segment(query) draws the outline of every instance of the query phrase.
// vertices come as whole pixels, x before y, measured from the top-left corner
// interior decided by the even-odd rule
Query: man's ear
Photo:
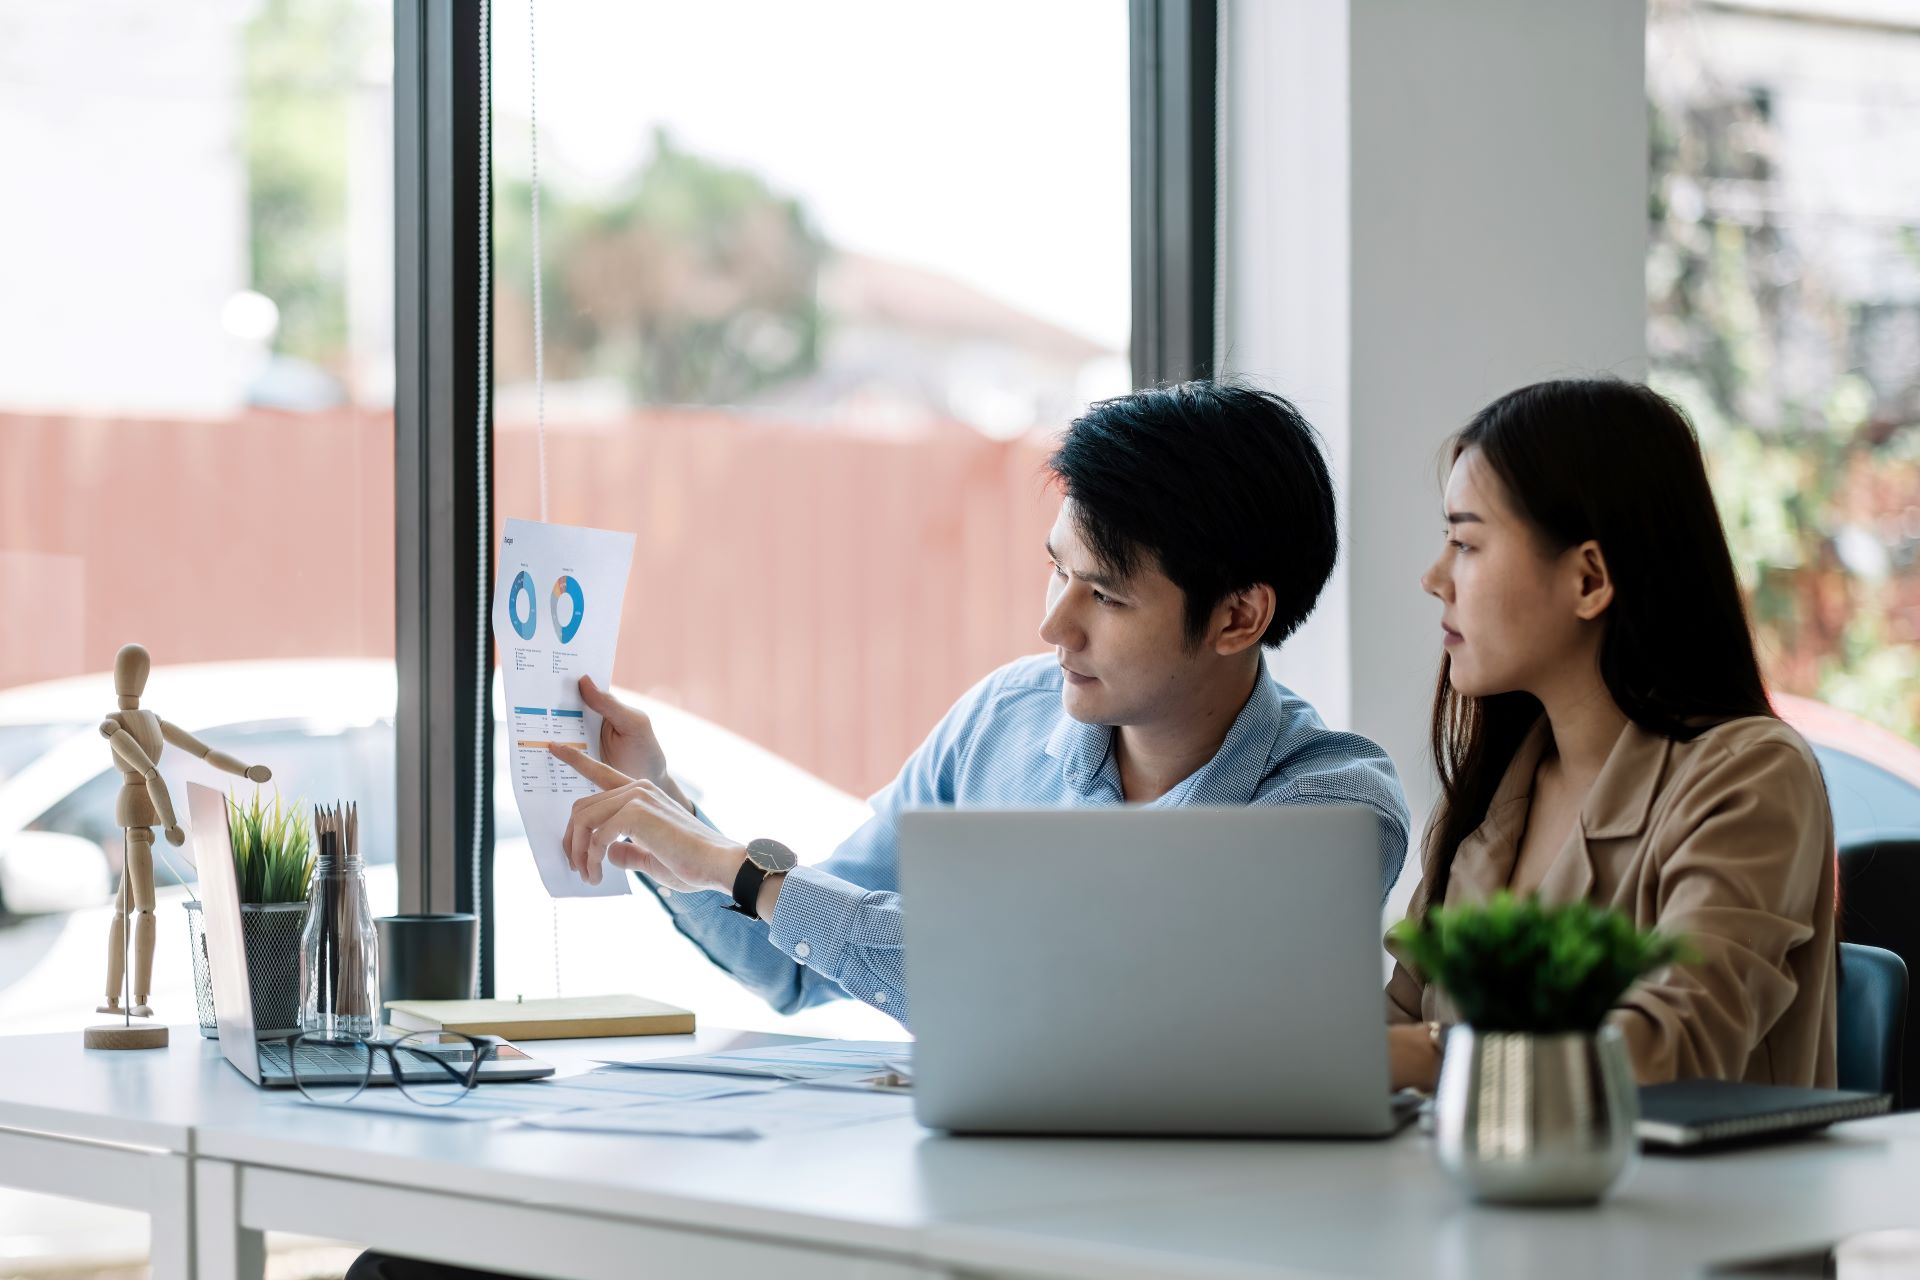
[[[1258,645],[1271,623],[1276,609],[1276,595],[1271,585],[1260,583],[1232,593],[1216,606],[1214,612],[1212,649],[1221,656],[1231,656]]]
[[[1611,605],[1614,589],[1603,551],[1597,541],[1589,540],[1572,549],[1573,567],[1578,577],[1575,611],[1580,620],[1591,621],[1600,618]]]

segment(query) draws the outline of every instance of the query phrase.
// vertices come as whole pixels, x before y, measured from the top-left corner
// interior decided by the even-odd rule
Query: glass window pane
[[[168,6],[112,0],[97,5],[10,5],[0,23],[0,151],[12,180],[0,211],[0,298],[0,596],[17,604],[0,613],[0,1024],[10,1032],[69,1029],[101,1021],[114,881],[124,854],[115,808],[123,783],[97,727],[117,707],[111,668],[122,644],[143,643],[154,663],[140,704],[214,747],[275,770],[267,798],[358,801],[369,829],[370,887],[380,912],[393,910],[394,523],[392,15],[386,0],[271,0]],[[195,1020],[180,853],[159,843],[151,1006],[175,1026]],[[158,763],[184,827],[189,779],[249,797],[254,787],[169,745]]]
[[[1648,335],[1654,383],[1684,404],[1698,426],[1773,690],[1827,703],[1857,720],[1787,701],[1783,713],[1822,745],[1873,761],[1886,742],[1874,725],[1920,742],[1920,245],[1920,27],[1910,5],[1844,0],[1789,6],[1667,2],[1649,6],[1648,67],[1653,156]],[[1851,815],[1835,793],[1836,818],[1879,826],[1866,809]],[[1906,749],[1910,782],[1920,784],[1920,752]]]
[[[652,712],[672,769],[730,835],[779,837],[810,862],[827,856],[958,694],[998,664],[1035,650],[1053,499],[1041,481],[1048,436],[1091,398],[1127,390],[1130,271],[1127,5],[1120,0],[1001,0],[954,10],[860,0],[801,5],[743,0],[693,6],[651,1],[538,7],[535,69],[524,3],[494,4],[492,11],[496,362],[496,521],[540,516],[543,456],[551,520],[637,534],[615,679]],[[498,988],[508,992],[590,991],[629,990],[694,1004],[711,1023],[783,1025],[672,930],[659,906],[636,898],[547,904],[523,842],[501,831],[496,848]],[[538,85],[545,443],[534,384],[530,111]],[[846,1003],[784,1025],[888,1035],[897,1023]]]

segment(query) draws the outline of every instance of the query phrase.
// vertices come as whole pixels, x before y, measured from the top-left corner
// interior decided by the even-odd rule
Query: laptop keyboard
[[[259,1045],[259,1059],[263,1072],[291,1078],[295,1064],[301,1076],[316,1079],[326,1076],[357,1076],[364,1070],[366,1052],[328,1044],[302,1044],[290,1062],[288,1045],[269,1041]],[[410,1081],[443,1081],[451,1079],[445,1068],[432,1056],[407,1049],[395,1049],[393,1055],[400,1060],[403,1079]],[[387,1054],[381,1053],[375,1056],[372,1075],[376,1079],[389,1077]],[[454,1062],[463,1064],[468,1055],[462,1053]]]

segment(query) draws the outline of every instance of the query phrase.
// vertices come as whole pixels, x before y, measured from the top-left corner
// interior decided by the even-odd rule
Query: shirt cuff
[[[635,874],[645,887],[652,891],[673,914],[701,918],[717,918],[711,914],[716,911],[740,920],[748,919],[730,909],[731,896],[718,891],[700,890],[696,891],[674,890],[656,884],[636,871]]]
[[[855,916],[868,891],[843,879],[804,865],[785,874],[769,925],[771,943],[796,962],[837,983],[842,973]]]

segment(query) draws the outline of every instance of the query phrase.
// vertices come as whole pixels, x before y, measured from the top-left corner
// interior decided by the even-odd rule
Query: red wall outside
[[[550,520],[632,531],[638,536],[614,679],[723,724],[859,795],[885,782],[954,697],[995,664],[1042,647],[1034,634],[1045,584],[1043,540],[1056,503],[1042,481],[1043,441],[992,442],[958,425],[890,438],[693,410],[646,412],[603,424],[548,426]],[[344,409],[320,415],[254,412],[216,423],[0,414],[0,628],[0,687],[108,669],[119,645],[137,638],[160,664],[274,657],[391,656],[394,648],[392,415]],[[503,423],[495,435],[497,516],[538,517],[537,438],[526,424]]]

